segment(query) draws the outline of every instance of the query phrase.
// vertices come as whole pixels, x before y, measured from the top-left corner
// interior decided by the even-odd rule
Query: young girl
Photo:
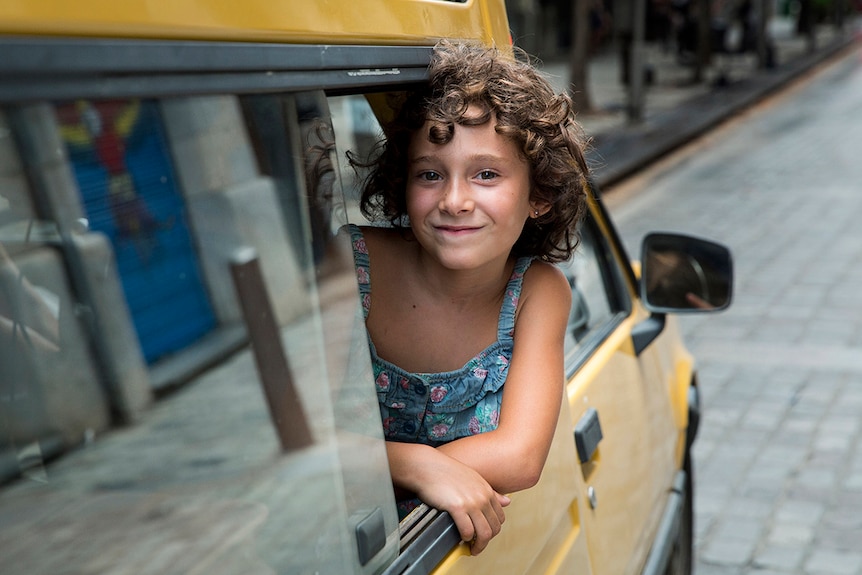
[[[470,44],[442,43],[435,49],[428,88],[407,98],[386,134],[363,191],[361,206],[368,219],[389,222],[389,227],[351,227],[351,231],[392,478],[397,490],[450,513],[464,541],[472,541],[472,552],[477,555],[500,530],[509,493],[533,486],[540,477],[558,418],[564,379],[564,336],[572,294],[566,278],[551,262],[567,260],[577,244],[576,227],[584,211],[587,168],[583,154],[584,139],[567,96],[557,94],[530,64],[511,59],[498,51]]]

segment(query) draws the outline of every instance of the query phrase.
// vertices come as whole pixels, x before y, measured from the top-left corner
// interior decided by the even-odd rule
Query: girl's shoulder
[[[553,302],[563,307],[568,307],[571,296],[571,287],[562,270],[557,265],[537,259],[531,263],[524,275],[522,286],[522,301]]]
[[[569,285],[564,273],[557,265],[538,259],[534,259],[527,270],[524,275],[524,286],[538,286],[539,288],[558,289],[564,285],[567,290]]]

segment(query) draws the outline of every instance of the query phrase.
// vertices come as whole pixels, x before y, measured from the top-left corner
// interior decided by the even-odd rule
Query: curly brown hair
[[[576,120],[571,99],[565,94],[555,94],[552,87],[523,54],[518,59],[478,44],[443,41],[435,47],[429,70],[428,86],[406,96],[395,119],[384,128],[385,139],[378,144],[377,153],[366,166],[372,169],[365,181],[360,204],[363,213],[372,221],[388,221],[395,227],[405,227],[407,210],[405,194],[408,164],[408,145],[411,135],[430,120],[429,140],[436,144],[447,143],[453,137],[455,125],[478,125],[496,119],[496,132],[511,139],[529,164],[531,181],[530,199],[550,205],[550,210],[537,218],[530,218],[512,250],[512,256],[531,256],[554,262],[568,260],[578,243],[577,227],[586,210],[585,202],[588,171],[584,150],[588,141]],[[467,116],[468,106],[481,111],[478,118],[473,111]],[[362,165],[354,158],[350,159],[356,165]]]

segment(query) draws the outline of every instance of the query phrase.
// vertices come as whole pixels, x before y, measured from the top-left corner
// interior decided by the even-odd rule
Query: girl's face
[[[459,270],[474,269],[490,263],[505,263],[527,220],[537,208],[541,214],[546,210],[530,203],[530,167],[519,153],[515,143],[495,131],[496,120],[493,116],[490,121],[478,126],[456,125],[451,142],[440,145],[428,142],[428,123],[411,136],[408,151],[408,172],[406,192],[407,211],[413,232],[424,250],[446,268]]]

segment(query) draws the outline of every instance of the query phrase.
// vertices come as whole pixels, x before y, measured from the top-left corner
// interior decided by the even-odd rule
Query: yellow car
[[[503,0],[364,0],[298,3],[141,0],[119,2],[33,0],[0,5],[0,393],[0,549],[4,573],[540,574],[624,575],[691,572],[693,483],[690,454],[699,412],[694,360],[682,344],[672,313],[718,311],[731,303],[732,265],[727,249],[706,240],[663,233],[646,237],[640,265],[631,265],[595,190],[577,256],[563,266],[573,293],[566,348],[566,393],[548,461],[537,486],[513,495],[503,530],[480,556],[471,557],[447,514],[422,506],[399,524],[389,475],[350,246],[339,229],[360,221],[356,176],[346,163],[347,150],[362,155],[375,144],[390,99],[423,83],[432,47],[438,38],[471,38],[506,49],[510,42]]]

